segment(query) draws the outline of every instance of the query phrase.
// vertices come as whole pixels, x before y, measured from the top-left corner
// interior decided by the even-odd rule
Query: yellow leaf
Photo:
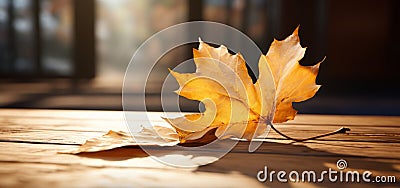
[[[184,74],[170,71],[177,81],[180,87],[176,92],[180,95],[189,99],[203,102],[206,108],[205,112],[172,119],[163,118],[175,128],[182,143],[191,140],[198,140],[212,130],[215,131],[215,136],[221,139],[231,137],[244,138],[249,140],[264,133],[268,125],[274,122],[283,122],[293,119],[297,111],[293,109],[292,102],[299,102],[311,98],[319,88],[315,81],[318,71],[319,64],[309,67],[301,66],[298,61],[304,56],[305,50],[300,44],[297,28],[289,37],[282,41],[274,40],[267,54],[260,57],[259,64],[259,70],[260,74],[257,82],[253,84],[247,70],[245,61],[240,53],[234,55],[230,54],[225,46],[214,48],[200,40],[199,50],[193,49],[196,72]]]
[[[316,85],[315,82],[321,62],[313,66],[302,66],[298,63],[304,56],[306,48],[301,48],[300,41],[298,34],[298,28],[296,28],[292,35],[281,41],[274,40],[269,49],[267,55],[261,56],[259,64],[262,65],[268,64],[273,77],[276,91],[275,96],[275,103],[276,107],[273,122],[278,123],[293,120],[297,112],[292,106],[292,102],[300,102],[313,97],[320,87],[320,85]],[[260,71],[261,75],[266,71]]]

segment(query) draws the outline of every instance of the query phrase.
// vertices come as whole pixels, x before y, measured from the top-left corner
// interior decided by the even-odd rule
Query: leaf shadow
[[[321,172],[330,169],[341,172],[336,166],[336,162],[340,159],[346,159],[348,166],[348,170],[357,170],[360,174],[367,170],[373,172],[382,172],[387,175],[392,175],[399,174],[398,169],[395,169],[389,159],[367,157],[369,156],[340,154],[316,150],[306,146],[293,143],[264,142],[256,152],[252,153],[248,153],[248,149],[249,142],[240,141],[228,154],[213,163],[198,167],[194,172],[203,172],[223,174],[238,173],[259,182],[259,186],[274,187],[290,187],[305,186],[309,185],[315,187],[349,187],[358,186],[362,187],[375,186],[377,184],[329,182],[328,176],[325,177],[323,182],[311,183],[305,184],[301,182],[291,183],[287,183],[278,182],[275,174],[272,182],[268,181],[260,183],[257,179],[257,173],[267,167],[269,173],[273,170],[277,172],[282,170],[288,173],[292,171],[302,172],[311,170],[316,172],[318,180]],[[121,161],[136,158],[149,157],[148,153],[144,151],[138,146],[128,146],[104,151],[84,153],[77,154],[81,157],[96,158],[111,161]],[[175,154],[179,154],[183,156],[188,156],[191,154],[186,151],[175,151],[181,149],[178,147],[157,147],[153,146],[145,149],[154,151],[150,153],[157,157],[164,157],[174,150]],[[205,151],[200,154],[206,157],[216,157],[216,152],[210,151]],[[374,173],[371,178],[375,178]]]
[[[340,172],[341,170],[337,168],[336,164],[339,159],[345,159],[348,165],[347,169],[352,171],[356,170],[361,174],[366,170],[374,172],[386,172],[386,175],[394,175],[398,170],[394,168],[393,164],[388,162],[381,162],[384,160],[379,160],[366,156],[359,156],[333,153],[329,152],[316,150],[306,146],[293,143],[288,143],[264,142],[256,152],[252,153],[248,153],[249,142],[240,142],[232,151],[219,160],[209,165],[199,167],[196,171],[203,172],[226,173],[238,172],[257,180],[257,173],[267,167],[269,173],[275,171],[272,182],[268,180],[261,183],[268,187],[295,187],[299,186],[303,187],[302,182],[288,183],[278,182],[276,174],[279,171],[286,171],[286,179],[289,179],[288,175],[292,170],[300,173],[311,170],[317,173],[317,181],[322,171],[326,171],[330,168],[333,170]],[[356,185],[364,187],[368,185],[364,183],[351,183],[341,182],[338,178],[337,182],[329,182],[329,177],[326,175],[323,182],[311,183],[313,187],[352,187]],[[375,177],[373,173],[371,179]],[[344,173],[347,171],[344,168]]]
[[[106,150],[95,152],[84,152],[76,154],[76,155],[81,157],[92,158],[101,159],[109,161],[120,161],[127,160],[133,158],[137,158],[148,157],[149,155],[138,146],[131,146],[127,147],[123,147]]]

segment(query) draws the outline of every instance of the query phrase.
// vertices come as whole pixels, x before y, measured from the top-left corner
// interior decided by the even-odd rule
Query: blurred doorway
[[[91,79],[95,77],[95,11],[94,0],[76,1],[78,0],[0,0],[0,69],[2,78],[10,78],[18,80],[22,79],[27,80],[49,78]]]

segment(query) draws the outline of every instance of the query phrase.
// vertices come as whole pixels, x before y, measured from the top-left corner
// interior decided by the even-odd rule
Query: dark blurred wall
[[[293,30],[293,27],[299,24],[301,25],[300,34],[302,45],[308,47],[305,58],[302,61],[303,64],[311,64],[322,59],[325,55],[327,58],[321,68],[321,73],[319,77],[319,82],[328,83],[336,88],[357,89],[365,89],[371,92],[379,92],[377,88],[392,91],[397,90],[397,83],[400,79],[400,75],[398,72],[400,65],[395,56],[400,53],[399,48],[400,44],[399,39],[399,18],[400,6],[399,1],[393,0],[384,0],[380,1],[372,0],[355,0],[351,1],[337,0],[299,0],[291,1],[287,0],[282,2],[282,21],[280,25],[280,29],[277,35],[281,39]]]
[[[318,83],[323,85],[317,96],[316,102],[310,102],[310,109],[305,104],[304,111],[313,113],[334,111],[338,113],[363,114],[400,114],[398,106],[400,93],[399,87],[400,75],[400,64],[397,56],[400,52],[399,22],[400,16],[400,2],[395,0],[355,0],[351,1],[339,0],[286,0],[281,2],[281,21],[276,35],[278,39],[282,39],[290,33],[296,25],[300,24],[300,35],[302,45],[307,47],[306,56],[300,63],[309,65],[321,60],[326,55],[326,60],[321,66]],[[329,106],[319,111],[311,108],[312,104],[318,103],[319,100]],[[322,100],[324,97],[331,100]]]

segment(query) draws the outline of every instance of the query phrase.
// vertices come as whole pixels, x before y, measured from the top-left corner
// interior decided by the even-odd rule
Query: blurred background
[[[256,42],[265,54],[274,37],[280,40],[289,35],[299,25],[302,46],[308,47],[305,58],[300,63],[304,65],[311,65],[327,57],[321,68],[317,83],[323,86],[314,98],[294,105],[302,113],[334,114],[400,115],[400,63],[397,56],[400,52],[400,1],[394,0],[205,0],[16,0],[0,0],[0,107],[5,108],[93,109],[104,110],[121,110],[121,91],[125,70],[135,50],[151,35],[169,26],[187,21],[204,20],[220,22],[234,27],[245,33]],[[191,49],[199,44],[192,44],[174,49],[163,57],[151,74],[146,91],[146,101],[148,110],[161,111],[160,98],[161,84],[168,72],[167,67],[172,68],[181,62],[192,57]],[[182,99],[180,108],[185,111],[198,111],[198,104]]]

